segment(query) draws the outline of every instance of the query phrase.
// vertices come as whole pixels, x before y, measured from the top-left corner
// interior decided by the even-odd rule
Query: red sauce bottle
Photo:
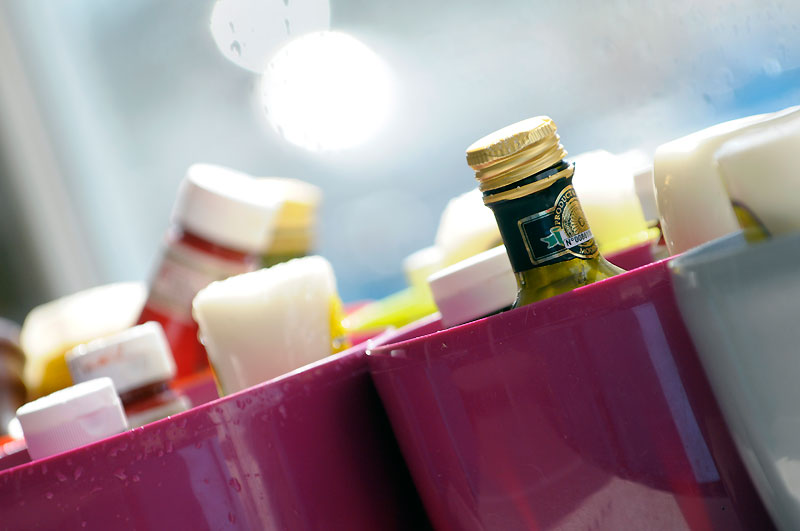
[[[148,297],[138,323],[157,321],[163,326],[176,363],[178,379],[208,368],[207,356],[197,337],[198,328],[191,314],[192,301],[197,292],[212,282],[259,268],[261,257],[270,245],[274,220],[280,202],[248,175],[223,167],[205,164],[195,164],[189,168],[180,188],[172,217],[173,223],[167,234],[165,249],[151,282]]]

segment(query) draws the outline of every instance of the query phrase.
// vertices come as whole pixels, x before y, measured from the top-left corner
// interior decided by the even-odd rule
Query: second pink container
[[[514,530],[769,529],[773,527],[734,447],[675,303],[666,262],[658,262],[546,301],[425,336],[374,348],[369,355],[372,373],[420,495],[435,528],[445,530]]]

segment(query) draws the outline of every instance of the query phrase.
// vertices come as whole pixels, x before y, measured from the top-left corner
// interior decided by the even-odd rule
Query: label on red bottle
[[[151,283],[147,306],[158,312],[183,321],[192,322],[192,301],[198,292],[212,282],[250,271],[255,269],[255,265],[223,259],[179,243],[173,243],[168,246],[161,263]]]

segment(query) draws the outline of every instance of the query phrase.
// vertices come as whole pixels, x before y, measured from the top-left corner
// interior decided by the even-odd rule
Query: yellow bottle
[[[485,204],[493,211],[517,279],[518,291],[514,307],[523,306],[624,272],[601,256],[572,184],[575,166],[565,161],[566,151],[559,142],[556,125],[549,117],[540,116],[512,124],[477,141],[467,149],[467,163],[474,169]]]

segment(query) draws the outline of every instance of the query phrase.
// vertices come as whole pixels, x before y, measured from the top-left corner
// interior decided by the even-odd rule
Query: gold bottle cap
[[[466,151],[467,163],[475,170],[476,178],[479,182],[479,188],[483,191],[493,190],[516,182],[556,164],[566,156],[567,152],[559,142],[556,124],[548,116],[538,116],[512,124],[486,136],[472,144]]]

